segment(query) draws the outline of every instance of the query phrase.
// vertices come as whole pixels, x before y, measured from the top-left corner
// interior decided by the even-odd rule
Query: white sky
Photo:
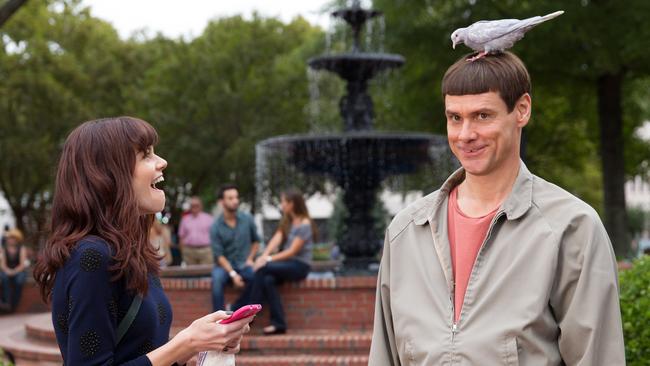
[[[650,141],[650,121],[646,121],[645,123],[640,126],[637,130],[637,133],[639,137],[647,141]]]
[[[91,7],[91,13],[95,16],[111,22],[122,38],[127,38],[136,30],[147,29],[152,36],[159,31],[168,37],[176,38],[182,36],[193,38],[201,34],[209,19],[239,14],[249,17],[255,9],[261,15],[267,17],[276,17],[288,22],[298,15],[302,16],[311,23],[320,25],[325,28],[329,26],[330,16],[326,13],[322,13],[322,8],[328,4],[329,0],[181,0],[83,0],[83,4]]]

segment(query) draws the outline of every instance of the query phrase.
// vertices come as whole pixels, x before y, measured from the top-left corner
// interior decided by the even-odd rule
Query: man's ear
[[[518,127],[522,128],[527,125],[531,116],[532,108],[532,101],[531,96],[527,93],[523,94],[515,104],[515,110],[517,119],[517,123]]]

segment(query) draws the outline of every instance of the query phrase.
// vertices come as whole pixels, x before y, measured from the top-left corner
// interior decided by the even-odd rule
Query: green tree
[[[142,89],[138,90],[136,101],[141,115],[155,124],[161,136],[160,152],[169,161],[167,191],[171,211],[176,212],[187,195],[198,194],[208,200],[214,199],[215,189],[222,183],[230,181],[239,185],[243,199],[254,203],[255,183],[255,143],[263,138],[291,132],[306,131],[308,127],[306,109],[309,98],[305,63],[308,57],[322,48],[322,31],[299,18],[287,25],[275,19],[265,19],[255,16],[251,20],[235,17],[216,20],[209,24],[202,35],[191,41],[170,42],[160,39],[152,40],[144,49],[156,49],[162,57],[155,61],[145,73]]]
[[[54,172],[61,145],[69,130],[82,121],[104,115],[118,114],[125,103],[121,91],[121,86],[132,71],[128,59],[121,59],[118,55],[129,54],[112,27],[107,23],[90,17],[88,10],[80,6],[79,1],[40,1],[31,1],[0,30],[0,77],[3,81],[0,87],[0,188],[5,194],[17,221],[17,226],[26,232],[33,244],[39,244],[47,222]]]
[[[0,27],[7,21],[8,21],[15,12],[26,3],[27,0],[8,0],[0,6]]]
[[[233,181],[240,185],[245,200],[253,203],[254,187],[255,142],[270,136],[308,130],[306,107],[309,97],[305,63],[310,56],[319,53],[323,47],[322,31],[299,18],[288,24],[272,19],[232,17],[211,22],[202,35],[190,41],[137,36],[123,41],[108,23],[92,17],[79,0],[36,0],[29,3],[1,29],[0,72],[3,82],[0,86],[0,188],[8,199],[21,229],[36,236],[44,231],[52,193],[53,173],[63,140],[69,131],[82,121],[106,116],[133,115],[152,122],[158,129],[162,141],[158,150],[169,162],[167,192],[172,213],[177,213],[184,198],[191,193],[213,200],[215,187],[223,182]]]
[[[382,111],[379,123],[386,128],[409,129],[443,132],[445,127],[439,86],[444,70],[466,50],[452,50],[449,36],[453,30],[483,19],[520,18],[544,14],[561,9],[567,11],[564,15],[531,31],[513,49],[527,64],[533,80],[534,116],[527,130],[528,136],[527,164],[538,174],[567,188],[600,209],[600,201],[595,192],[603,192],[604,220],[618,255],[626,255],[629,247],[625,223],[626,219],[623,184],[626,175],[639,173],[647,156],[648,146],[634,137],[633,131],[648,115],[648,110],[639,107],[638,100],[649,98],[647,79],[650,74],[650,57],[645,44],[650,35],[645,17],[650,11],[650,3],[640,0],[623,3],[605,0],[587,1],[454,1],[415,1],[407,3],[388,0],[376,0],[375,6],[385,11],[387,28],[387,49],[406,55],[407,64],[388,90],[393,101],[388,110]],[[597,174],[594,168],[599,165],[603,174]]]

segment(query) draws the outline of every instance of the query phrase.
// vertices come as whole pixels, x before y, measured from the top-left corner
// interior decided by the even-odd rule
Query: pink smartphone
[[[262,306],[259,304],[252,304],[243,306],[235,311],[229,318],[223,319],[218,322],[221,324],[228,324],[241,319],[246,318],[255,314],[262,310]]]

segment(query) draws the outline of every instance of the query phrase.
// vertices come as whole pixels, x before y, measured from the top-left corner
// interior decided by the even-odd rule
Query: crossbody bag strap
[[[134,298],[125,316],[119,324],[118,326],[116,344],[119,344],[133,322],[138,312],[143,299],[141,295],[137,294]]]

